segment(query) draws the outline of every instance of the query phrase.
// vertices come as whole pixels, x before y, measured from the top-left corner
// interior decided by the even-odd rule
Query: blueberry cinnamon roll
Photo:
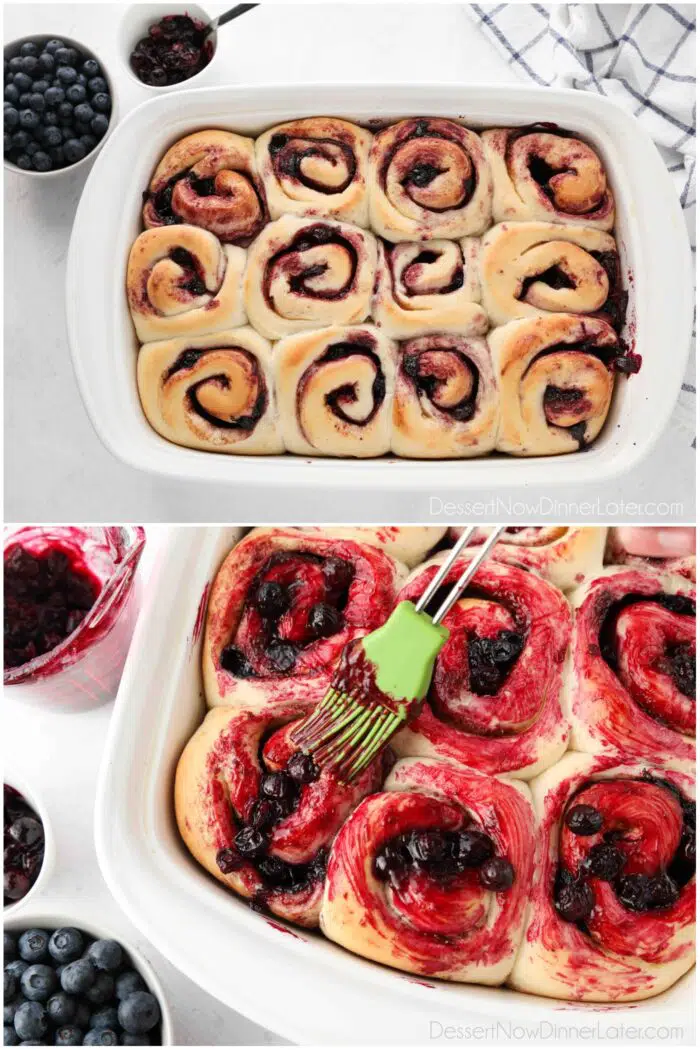
[[[647,568],[658,569],[663,572],[680,575],[695,583],[697,574],[696,559],[695,554],[682,557],[649,557],[630,554],[619,540],[617,528],[611,528],[609,532],[605,555],[606,563],[621,565],[643,569]]]
[[[397,455],[420,458],[457,458],[481,455],[493,450],[496,443],[500,414],[498,391],[489,348],[483,339],[441,333],[416,337],[400,344],[393,411],[392,449]]]
[[[274,352],[275,375],[283,440],[287,451],[303,455],[348,456],[362,458],[379,456],[389,451],[391,438],[391,418],[396,368],[396,352],[394,343],[371,325],[349,327],[335,326],[288,337],[276,345]]]
[[[545,316],[514,321],[492,331],[488,337],[501,394],[501,425],[496,450],[523,456],[550,455],[581,450],[591,444],[600,432],[608,414],[614,386],[614,376],[618,361],[625,361],[624,351],[614,330],[603,320],[564,314],[552,314]]]
[[[492,550],[490,557],[500,561],[519,566],[535,572],[565,592],[583,582],[584,577],[602,569],[606,537],[606,528],[546,525],[509,527],[504,530],[503,537]],[[475,530],[468,544],[468,548],[479,546],[488,538],[489,529],[480,528]],[[449,531],[449,540],[456,541],[463,532],[463,527],[452,527]]]
[[[607,231],[613,229],[615,214],[614,198],[601,159],[592,147],[575,137],[549,129],[524,128],[486,130],[482,136],[484,151],[493,175],[493,215],[496,222],[515,220],[541,220],[565,224],[584,225]]]
[[[271,454],[283,451],[282,439],[278,436],[270,344],[250,328],[240,328],[210,335],[150,343],[142,347],[137,360],[137,380],[142,407],[151,426],[167,440],[186,447],[240,454]]]
[[[527,787],[438,760],[406,759],[395,765],[381,791],[364,799],[349,817],[331,847],[320,924],[327,937],[356,954],[414,974],[488,985],[502,984],[510,972],[521,938],[532,877],[535,847],[532,805]]]
[[[221,707],[211,711],[185,748],[177,767],[175,786],[175,810],[180,833],[192,855],[214,877],[258,908],[305,927],[317,927],[322,898],[328,849],[339,827],[358,802],[381,784],[382,768],[379,758],[351,785],[343,784],[327,771],[322,771],[292,743],[290,736],[304,709],[292,699],[257,712]]]
[[[396,594],[407,569],[376,547],[293,529],[256,529],[235,546],[221,566],[212,587],[208,605],[203,652],[203,670],[206,700],[209,706],[224,705],[253,708],[293,699],[309,709],[324,696],[344,646],[382,625],[394,605]]]
[[[372,234],[358,227],[326,219],[312,220],[287,215],[267,225],[249,251],[244,283],[246,307],[251,324],[267,338],[278,339],[291,334],[332,324],[352,324],[364,321],[368,317],[377,261],[377,242]]]
[[[578,751],[614,755],[629,754],[640,758],[692,760],[695,754],[696,624],[695,590],[692,582],[656,569],[609,568],[597,573],[572,594],[575,621],[568,703],[570,707],[573,744]]]
[[[430,240],[434,238],[453,239],[481,233],[488,227],[491,216],[492,178],[479,136],[456,122],[442,118],[411,118],[385,128],[376,135],[370,153],[369,179],[370,225],[380,236],[391,242]]]
[[[464,238],[460,241],[432,240],[428,246],[414,241],[380,247],[376,285],[372,307],[373,320],[392,338],[404,339],[430,332],[453,332],[465,335],[484,335],[488,326],[487,314],[478,303],[481,295],[478,268],[479,242],[477,238]]]
[[[204,130],[187,136],[175,143],[159,162],[144,197],[143,214],[144,225],[149,228],[185,223],[205,228],[224,242],[247,246],[266,222],[267,214],[263,190],[256,170],[253,140],[230,132],[218,130]]]
[[[127,294],[129,307],[138,338],[141,342],[204,334],[243,325],[246,319],[243,301],[243,277],[246,255],[244,249],[230,245],[222,245],[212,233],[189,225],[148,230],[138,236],[131,249],[127,270]]]
[[[507,774],[525,781],[555,762],[566,749],[570,729],[563,710],[564,667],[571,636],[571,612],[563,594],[542,578],[522,568],[490,560],[480,567],[465,593],[443,620],[451,634],[438,656],[425,703],[417,717],[393,739],[392,746],[398,755],[444,757],[490,774]],[[416,602],[444,559],[443,552],[413,571],[396,599]],[[445,584],[431,602],[428,610],[437,609],[449,585],[454,584],[471,560],[471,553],[462,553],[448,574]]]
[[[334,217],[364,227],[368,227],[367,167],[372,134],[364,128],[336,117],[314,117],[292,121],[273,127],[258,138],[255,145],[256,160],[265,188],[270,215],[274,220],[285,214]]]
[[[538,851],[535,876],[530,890],[526,930],[508,983],[521,991],[575,1001],[626,1002],[650,998],[674,984],[695,962],[695,790],[693,768],[669,761],[651,765],[572,753],[531,783],[537,823]]]
[[[619,330],[624,325],[627,295],[622,287],[620,266],[615,241],[610,235],[584,226],[563,226],[550,223],[500,223],[484,236],[480,264],[483,304],[493,324],[500,325],[517,318],[545,315],[551,313],[570,313],[600,317]]]
[[[306,526],[303,531],[320,533],[326,536],[348,539],[378,547],[392,557],[410,568],[414,568],[441,542],[447,531],[446,526],[397,526],[384,525],[375,527]]]

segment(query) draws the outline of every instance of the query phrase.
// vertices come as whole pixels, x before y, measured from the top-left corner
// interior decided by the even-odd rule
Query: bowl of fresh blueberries
[[[6,168],[21,173],[44,178],[75,168],[95,156],[115,122],[115,103],[111,80],[102,61],[87,47],[69,38],[45,35],[19,39],[4,47],[4,160]]]
[[[173,1045],[172,1024],[161,986],[151,967],[135,949],[105,930],[83,922],[77,923],[63,917],[32,914],[4,922],[4,1045],[109,1046]]]

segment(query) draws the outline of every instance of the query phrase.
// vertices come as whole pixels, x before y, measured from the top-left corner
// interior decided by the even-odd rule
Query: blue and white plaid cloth
[[[696,182],[695,124],[695,60],[696,44],[695,5],[643,4],[551,4],[503,3],[467,5],[467,10],[514,68],[539,85],[574,88],[602,93],[633,114],[654,139],[674,180],[687,222],[692,249],[695,254]],[[686,433],[694,434],[695,408],[694,345],[674,420]]]

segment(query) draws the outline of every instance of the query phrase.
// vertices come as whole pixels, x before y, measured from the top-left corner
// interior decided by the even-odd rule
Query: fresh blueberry
[[[66,97],[68,101],[75,105],[84,102],[86,98],[86,89],[81,84],[75,83],[70,85],[66,90]]]
[[[103,93],[107,93],[109,89],[106,81],[100,76],[89,78],[87,85],[91,94]]]
[[[14,1024],[17,1035],[23,1040],[41,1039],[46,1033],[48,1029],[48,1018],[44,1007],[38,1002],[29,1001],[21,1004],[15,1015]]]
[[[13,79],[14,84],[20,92],[26,92],[31,90],[32,86],[32,78],[22,71],[21,71],[14,74]]]
[[[36,153],[39,152],[40,148],[39,144],[36,140],[32,139],[27,145],[26,150],[27,155],[29,155],[32,159]]]
[[[81,67],[81,72],[85,74],[88,77],[94,77],[99,75],[100,71],[100,67],[96,59],[88,58],[83,63]]]
[[[53,967],[40,963],[31,965],[22,975],[20,983],[23,996],[28,1000],[40,1002],[46,1002],[55,990],[57,986],[57,978]]]
[[[61,985],[64,991],[72,995],[84,995],[95,983],[97,973],[92,963],[87,959],[79,959],[66,965],[61,975]]]
[[[123,1046],[141,1046],[150,1045],[150,1040],[147,1034],[134,1035],[125,1032],[120,1035],[120,1044]]]
[[[57,1026],[68,1025],[74,1020],[76,1012],[76,1003],[75,999],[69,996],[64,991],[59,991],[53,995],[49,999],[46,1006],[48,1016],[51,1024]]]
[[[10,83],[4,86],[4,99],[11,103],[17,103],[20,96],[19,88],[13,83]]]
[[[10,931],[4,931],[3,948],[3,956],[5,961],[9,962],[17,958],[17,939]]]
[[[14,974],[10,971],[4,969],[3,992],[4,1002],[10,1001],[15,996],[17,989],[17,980]]]
[[[33,130],[39,126],[39,117],[37,113],[30,109],[24,109],[20,111],[20,126],[28,130]]]
[[[4,110],[4,126],[9,129],[17,127],[19,120],[19,113],[17,109],[12,106],[6,106]]]
[[[65,1025],[56,1030],[54,1038],[54,1045],[59,1046],[79,1046],[83,1045],[83,1031],[78,1027],[74,1025]]]
[[[33,87],[33,91],[44,95],[46,91],[50,88],[50,84],[48,80],[43,79],[39,79],[34,82]]]
[[[103,137],[107,130],[109,125],[109,119],[103,114],[98,114],[90,121],[90,127],[94,135],[98,138]]]
[[[39,70],[38,58],[32,55],[30,56],[23,57],[22,62],[22,71],[26,74],[31,77]]]
[[[123,960],[123,952],[121,947],[116,941],[107,939],[101,939],[93,942],[90,946],[87,955],[91,960],[98,970],[105,971],[112,973],[116,971],[121,967]]]
[[[24,92],[19,96],[18,106],[20,110],[22,109],[31,108],[29,104],[31,97],[31,92]]]
[[[101,1006],[109,1002],[114,997],[114,979],[109,973],[103,972],[98,972],[94,984],[85,993],[85,999],[93,1005]]]
[[[78,56],[77,51],[73,48],[64,46],[56,50],[54,55],[55,59],[59,66],[75,66],[78,60]]]
[[[18,946],[19,955],[21,959],[30,964],[44,961],[47,957],[49,938],[49,934],[44,930],[36,928],[30,928],[22,933],[19,939]]]
[[[15,56],[9,60],[8,65],[8,74],[14,74],[21,71],[22,67],[22,61],[21,56]]]
[[[32,161],[34,169],[40,172],[45,172],[51,170],[53,166],[53,161],[49,154],[44,151],[37,151],[32,158]]]
[[[85,148],[79,139],[69,138],[65,143],[63,148],[65,157],[69,164],[75,163],[80,160],[86,155]]]
[[[4,155],[8,154],[12,149],[12,135],[8,132],[4,132]]]
[[[84,134],[80,136],[80,140],[84,147],[87,153],[91,152],[97,144],[97,139],[94,135],[90,134]]]
[[[50,149],[50,154],[55,168],[62,168],[66,163],[63,149],[59,146]]]
[[[3,1046],[14,1046],[19,1045],[20,1041],[17,1035],[13,1025],[3,1025]]]
[[[133,970],[128,970],[117,976],[115,984],[115,995],[118,1000],[125,1000],[134,993],[138,991],[145,991],[146,987],[144,982],[139,973]]]
[[[44,46],[44,50],[50,54],[55,56],[55,53],[60,49],[65,47],[63,41],[56,39],[52,39],[47,42]]]
[[[108,113],[111,109],[111,97],[105,93],[97,93],[92,98],[91,104],[94,109],[101,113]]]
[[[45,100],[47,105],[53,107],[59,106],[65,100],[65,91],[60,87],[56,87],[50,86],[45,93]]]
[[[39,48],[37,44],[31,41],[27,41],[21,45],[19,53],[21,57],[36,57],[39,53]]]
[[[58,126],[58,116],[55,112],[51,111],[46,111],[42,116],[42,121],[45,126]]]
[[[30,964],[21,959],[16,959],[9,962],[5,963],[4,970],[13,974],[13,975],[19,983],[22,975]]]
[[[86,1033],[83,1041],[83,1045],[105,1046],[114,1046],[119,1045],[119,1038],[116,1031],[110,1028],[93,1028]]]
[[[154,1028],[160,1021],[160,1009],[156,999],[151,993],[138,991],[121,1001],[118,1010],[119,1022],[125,1031],[131,1034],[139,1034],[147,1032]]]
[[[75,69],[67,65],[60,65],[57,71],[57,78],[61,85],[68,85],[74,83],[77,79],[78,75]]]
[[[61,101],[58,105],[57,110],[60,121],[68,121],[72,122],[73,118],[73,108],[72,104],[66,101]],[[59,89],[63,95],[62,89]]]
[[[71,139],[75,139],[76,135],[72,123],[61,127],[62,136],[64,144]]]
[[[32,161],[30,156],[26,152],[18,154],[16,161],[16,165],[20,168],[24,170],[30,170],[32,167]]]
[[[43,73],[52,73],[55,67],[55,57],[49,53],[45,51],[38,56],[39,66]]]
[[[34,112],[39,113],[43,112],[46,106],[44,95],[34,91],[30,96],[29,101],[29,106]]]
[[[95,114],[91,106],[87,103],[82,103],[74,107],[74,114],[76,121],[82,122],[88,124],[93,118]]]
[[[29,133],[23,130],[14,131],[12,138],[14,148],[21,150],[25,150],[27,145],[31,139]]]
[[[9,1002],[5,1001],[3,1007],[3,1025],[14,1025],[14,1017],[16,1012],[19,1007],[21,1000],[15,1000]]]
[[[49,126],[44,129],[43,138],[43,143],[48,147],[60,146],[63,140],[59,127]]]
[[[108,1006],[101,1009],[92,1014],[90,1020],[90,1029],[106,1028],[117,1029],[119,1025],[117,1008],[113,1006]]]
[[[85,1000],[79,1000],[77,1004],[76,1012],[73,1023],[83,1030],[87,1030],[90,1026],[90,1018],[93,1012],[90,1004]]]
[[[84,937],[78,929],[69,927],[63,927],[54,931],[49,942],[48,950],[52,958],[59,963],[68,963],[80,958],[85,948]]]

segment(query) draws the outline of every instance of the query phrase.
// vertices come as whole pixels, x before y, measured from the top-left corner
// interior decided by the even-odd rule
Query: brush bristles
[[[349,781],[355,778],[365,769],[388,742],[403,720],[402,716],[376,703],[369,704],[361,703],[352,695],[338,690],[332,686],[316,710],[307,717],[292,735],[294,740],[306,753],[311,754],[319,767],[333,771],[342,780]]]

